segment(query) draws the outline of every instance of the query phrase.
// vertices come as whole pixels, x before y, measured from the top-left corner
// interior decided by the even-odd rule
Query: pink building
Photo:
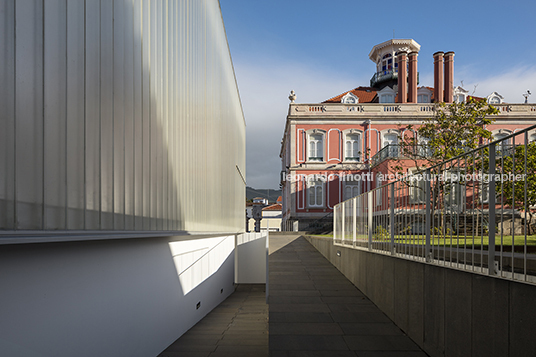
[[[376,72],[371,78],[369,86],[361,86],[338,95],[321,103],[306,104],[296,103],[296,95],[292,91],[280,154],[282,161],[281,181],[283,194],[282,211],[282,230],[299,230],[310,229],[311,224],[318,226],[324,222],[329,225],[332,220],[331,212],[336,204],[382,184],[380,172],[386,173],[391,159],[399,156],[397,144],[399,136],[407,124],[418,125],[426,118],[433,116],[434,103],[441,102],[465,101],[469,95],[462,87],[453,87],[454,52],[436,52],[433,56],[434,66],[434,87],[418,86],[418,54],[421,46],[413,39],[393,39],[374,46],[368,56],[376,65]],[[487,128],[498,139],[525,128],[536,123],[536,104],[516,104],[504,103],[502,96],[495,91],[486,98],[489,103],[495,105],[500,111],[494,124]],[[414,169],[408,161],[406,169],[410,174]],[[536,132],[531,132],[530,139],[536,141]]]

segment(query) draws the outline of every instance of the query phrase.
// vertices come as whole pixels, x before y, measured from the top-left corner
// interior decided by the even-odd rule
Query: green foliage
[[[491,139],[493,134],[484,127],[495,122],[492,116],[499,113],[498,109],[486,103],[486,101],[469,98],[466,102],[446,104],[438,103],[435,108],[435,116],[425,119],[419,127],[415,129],[412,125],[408,125],[404,135],[399,138],[401,149],[404,157],[420,161],[418,167],[429,167],[462,154],[467,150],[474,149],[481,145],[484,139]],[[407,135],[413,131],[417,135]]]
[[[373,237],[374,240],[389,240],[390,236],[389,231],[388,233],[387,229],[382,226],[377,226],[374,232]]]
[[[444,238],[448,236],[452,236],[453,235],[453,231],[450,228],[446,227],[434,227],[433,232],[433,233],[435,236],[439,236]]]
[[[526,175],[524,180],[514,181],[510,181],[502,185],[501,191],[506,204],[513,202],[514,206],[523,209],[526,203],[529,206],[536,206],[536,143],[532,142],[527,145],[520,145],[516,146],[512,154],[508,155],[497,161],[497,163],[501,168],[503,173],[512,173],[515,175]],[[526,155],[526,171],[525,168],[525,153]]]

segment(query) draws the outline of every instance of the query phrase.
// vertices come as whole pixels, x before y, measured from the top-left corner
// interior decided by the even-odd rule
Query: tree
[[[484,127],[494,122],[492,115],[499,114],[498,109],[486,103],[485,99],[477,100],[471,97],[465,102],[447,104],[443,103],[438,103],[435,108],[435,116],[426,119],[416,128],[412,125],[406,126],[399,138],[399,143],[403,158],[412,159],[417,167],[425,168],[434,166],[459,155],[469,150],[474,149],[483,144],[484,140],[492,140],[492,133]]]
[[[527,233],[532,234],[536,233],[536,227],[533,227],[533,221],[534,215],[531,211],[530,207],[536,206],[536,142],[532,142],[527,145],[517,145],[508,155],[504,155],[500,160],[497,160],[498,172],[523,176],[522,180],[513,180],[501,185],[501,194],[506,205],[512,204],[512,208],[524,213],[525,219],[529,228]]]
[[[434,109],[434,116],[426,119],[417,127],[409,125],[404,128],[400,127],[399,145],[401,152],[401,157],[393,168],[400,174],[404,174],[403,160],[412,160],[414,166],[422,170],[433,167],[433,174],[446,176],[446,180],[437,180],[432,183],[431,201],[432,217],[436,217],[435,212],[438,211],[444,215],[446,209],[457,212],[462,209],[465,198],[465,188],[474,181],[465,181],[461,174],[467,171],[467,167],[475,167],[475,160],[479,160],[478,155],[456,160],[452,159],[470,150],[478,148],[485,142],[492,140],[492,134],[486,127],[494,122],[493,116],[499,113],[498,109],[486,103],[486,101],[470,98],[465,102],[447,104],[439,102]],[[405,182],[415,190],[424,190],[424,185],[409,179]],[[437,218],[443,235],[447,233],[444,217],[440,214]],[[479,185],[478,190],[482,189]]]

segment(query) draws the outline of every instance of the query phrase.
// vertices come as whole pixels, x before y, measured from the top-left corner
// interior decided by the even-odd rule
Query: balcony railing
[[[426,145],[416,145],[411,148],[401,148],[399,144],[388,144],[371,157],[371,165],[374,166],[382,162],[387,159],[403,158],[409,153],[411,157],[424,158],[431,157],[432,153]],[[503,143],[496,144],[496,156],[499,157],[511,156],[515,149],[515,145]],[[465,152],[472,150],[471,148],[465,148]],[[406,151],[411,149],[411,153]]]
[[[398,73],[397,69],[393,69],[395,70],[387,70],[378,72],[374,74],[370,81],[370,86],[373,87],[378,83],[381,82],[393,79],[397,79],[398,77]]]
[[[411,156],[416,157],[425,158],[431,156],[431,152],[429,148],[425,145],[416,145],[410,148],[401,148],[399,144],[388,144],[375,154],[371,159],[371,165],[374,166],[382,162],[387,159],[398,158],[402,158],[409,153],[404,150],[411,150]]]

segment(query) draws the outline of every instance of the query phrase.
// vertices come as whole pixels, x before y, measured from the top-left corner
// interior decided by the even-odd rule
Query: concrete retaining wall
[[[536,286],[456,270],[350,248],[334,246],[331,239],[308,236],[305,238],[379,307],[390,318],[425,351],[432,356],[524,356],[533,355],[536,350],[536,340],[533,335],[536,324]]]

